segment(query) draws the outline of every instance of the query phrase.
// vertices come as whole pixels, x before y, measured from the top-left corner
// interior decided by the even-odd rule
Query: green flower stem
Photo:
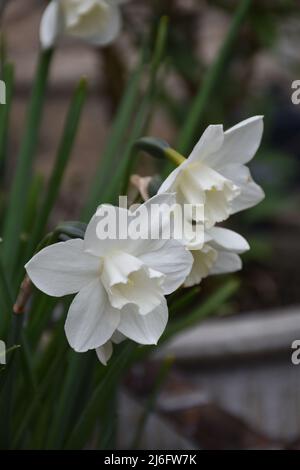
[[[168,148],[164,150],[164,153],[166,157],[167,158],[173,163],[177,166],[181,165],[186,159],[185,157],[175,150],[171,148]]]
[[[16,172],[11,192],[5,220],[3,237],[4,241],[3,261],[7,268],[9,278],[11,277],[14,267],[16,254],[18,250],[20,235],[23,226],[24,206],[27,201],[31,178],[33,162],[37,143],[41,120],[46,88],[53,50],[42,51],[40,56],[32,92],[31,100],[26,121],[24,136],[19,155]]]
[[[160,139],[152,137],[142,137],[136,141],[134,146],[139,150],[141,150],[147,153],[156,158],[163,159],[167,159],[174,164],[178,166],[186,160],[186,158],[174,149],[170,147],[168,143]]]

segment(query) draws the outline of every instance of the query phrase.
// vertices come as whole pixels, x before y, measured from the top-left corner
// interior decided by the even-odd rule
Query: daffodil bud
[[[54,232],[61,239],[67,240],[65,239],[79,238],[83,239],[86,231],[87,224],[81,222],[75,221],[71,221],[69,222],[65,222],[57,226]]]
[[[144,137],[136,141],[135,146],[139,149],[147,153],[156,158],[163,159],[167,159],[176,165],[179,165],[185,161],[185,159],[182,155],[172,148],[170,146],[166,141],[152,137]]]

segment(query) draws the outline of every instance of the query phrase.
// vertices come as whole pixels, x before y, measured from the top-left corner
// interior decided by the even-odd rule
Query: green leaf
[[[26,262],[32,255],[36,247],[42,236],[50,214],[58,195],[65,170],[70,158],[77,132],[83,107],[86,97],[86,91],[87,87],[86,80],[82,79],[79,83],[75,91],[67,116],[55,163],[52,172],[47,190],[40,210],[35,222],[28,247],[26,251]]]
[[[26,121],[24,135],[18,159],[16,172],[9,200],[5,221],[3,238],[4,244],[3,260],[8,269],[9,278],[15,265],[15,258],[18,248],[20,234],[23,226],[24,218],[24,204],[27,201],[32,172],[33,160],[36,148],[40,126],[48,75],[52,54],[52,49],[41,53],[32,92],[31,100]]]
[[[65,350],[65,346],[63,342],[56,344],[55,353],[52,362],[48,364],[48,367],[44,368],[43,379],[38,385],[37,391],[32,397],[26,408],[26,412],[22,413],[22,417],[19,423],[15,428],[15,433],[13,437],[12,444],[12,449],[20,448],[21,442],[24,435],[30,426],[34,419],[36,415],[43,406],[43,397],[48,391],[51,385],[59,367],[62,361]]]
[[[135,450],[139,449],[141,440],[143,436],[146,425],[149,417],[151,413],[154,410],[158,395],[165,381],[174,362],[174,357],[166,357],[162,362],[154,384],[153,389],[151,393],[144,406],[144,408],[136,428],[131,448]]]
[[[66,449],[82,449],[84,445],[88,440],[94,428],[97,417],[100,418],[107,399],[110,395],[112,388],[121,377],[131,361],[133,353],[136,349],[136,345],[129,341],[126,345],[121,345],[118,356],[117,354],[112,358],[110,363],[104,376],[94,390],[86,406],[82,411],[79,418],[74,426],[65,446]]]
[[[135,141],[142,135],[150,115],[155,99],[157,73],[161,63],[165,47],[168,23],[168,17],[162,17],[159,24],[154,51],[150,67],[150,76],[148,86],[135,117],[130,136],[126,144],[122,144],[127,130],[132,120],[132,114],[136,105],[139,93],[139,86],[144,66],[144,52],[143,50],[141,62],[131,78],[123,99],[108,142],[103,155],[98,169],[96,175],[88,201],[82,215],[82,220],[87,221],[94,213],[98,205],[102,202],[109,203],[115,203],[118,195],[126,192],[128,182],[132,167],[135,161],[137,152],[134,148]],[[122,156],[121,162],[114,158],[118,149]],[[108,188],[107,183],[108,178],[111,180]],[[117,166],[117,172],[113,172]]]
[[[157,35],[152,59],[150,67],[150,76],[148,85],[144,96],[142,100],[134,121],[132,130],[127,144],[124,149],[124,154],[116,172],[108,188],[103,197],[103,201],[112,203],[116,203],[116,199],[118,195],[127,193],[129,179],[136,160],[137,151],[134,146],[136,142],[143,134],[147,125],[156,100],[157,86],[157,81],[158,72],[162,63],[163,55],[167,38],[168,26],[168,18],[164,16],[159,22]]]
[[[78,391],[82,385],[82,383],[86,384],[84,377],[87,368],[88,368],[95,363],[93,361],[89,361],[90,357],[87,357],[87,354],[79,354],[69,350],[69,356],[68,367],[63,385],[62,386],[53,418],[52,424],[51,424],[46,445],[46,449],[56,449],[61,448],[66,438],[66,434],[69,430],[73,409],[78,399]],[[94,353],[90,351],[89,355],[93,354],[94,359]],[[85,403],[81,400],[81,406]]]
[[[199,123],[208,104],[213,92],[221,81],[222,77],[223,71],[233,50],[241,27],[246,19],[252,0],[241,0],[234,16],[226,37],[215,61],[209,69],[205,76],[198,93],[195,98],[190,111],[178,139],[178,151],[184,155],[185,155],[190,151],[193,144],[194,137],[199,127]]]
[[[2,170],[5,164],[7,147],[7,142],[9,121],[12,99],[14,80],[14,66],[10,63],[5,63],[3,69],[3,79],[5,83],[6,87],[6,105],[0,105],[0,171]]]
[[[94,180],[92,183],[90,192],[87,199],[87,202],[83,210],[81,219],[84,221],[88,221],[92,216],[103,197],[109,179],[113,170],[117,164],[116,157],[118,150],[121,152],[121,145],[131,120],[131,116],[136,105],[139,92],[139,86],[143,70],[144,58],[141,61],[129,79],[127,87],[125,91],[109,137],[99,163]]]
[[[194,144],[195,136],[199,130],[200,123],[205,111],[209,105],[213,92],[221,82],[223,73],[234,48],[239,32],[247,16],[252,0],[241,0],[240,2],[222,46],[214,62],[207,71],[201,84],[199,90],[194,99],[190,110],[185,120],[178,138],[178,143],[176,148],[180,154],[187,156]],[[170,163],[165,168],[165,176],[173,169],[174,165]]]

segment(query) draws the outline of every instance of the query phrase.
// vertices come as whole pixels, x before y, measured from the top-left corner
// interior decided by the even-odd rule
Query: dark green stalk
[[[42,51],[40,56],[32,92],[31,100],[26,121],[24,135],[19,155],[16,172],[11,191],[5,220],[3,237],[4,241],[3,260],[8,269],[8,275],[11,276],[14,267],[16,254],[18,253],[19,239],[23,225],[24,205],[27,201],[32,172],[33,161],[36,149],[41,121],[42,113],[52,54],[52,50]]]

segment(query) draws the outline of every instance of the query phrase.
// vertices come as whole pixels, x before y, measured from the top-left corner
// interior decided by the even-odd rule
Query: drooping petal
[[[99,360],[102,364],[106,366],[113,353],[113,344],[118,344],[125,340],[126,338],[123,334],[116,330],[113,334],[110,341],[107,342],[102,346],[96,349],[96,353]]]
[[[212,267],[216,261],[218,255],[217,251],[207,244],[200,250],[195,250],[191,251],[194,261],[191,272],[187,277],[184,283],[184,287],[190,287],[196,285],[200,283],[202,279],[208,276],[210,272]]]
[[[244,164],[248,162],[253,158],[259,147],[263,132],[263,116],[254,116],[239,123],[225,132],[224,135],[224,141],[222,147],[214,154],[210,156],[210,162],[211,166],[217,169],[226,165],[235,163]]]
[[[217,259],[210,271],[211,276],[212,275],[217,274],[224,274],[239,271],[242,267],[242,263],[241,259],[238,254],[224,251],[220,251],[219,250]]]
[[[263,200],[265,196],[263,189],[257,184],[253,180],[249,169],[243,165],[226,165],[219,170],[225,177],[229,178],[238,186],[240,190],[240,194],[232,201],[231,210],[232,214],[255,206]]]
[[[191,270],[193,262],[193,258],[190,252],[177,240],[161,240],[160,245],[158,244],[154,246],[152,251],[149,251],[141,255],[140,258],[145,264],[155,270],[164,274],[165,278],[162,285],[165,295],[169,294],[173,292],[182,285],[185,279]]]
[[[168,307],[165,299],[163,299],[162,303],[150,313],[146,315],[140,315],[134,306],[127,306],[122,309],[120,317],[121,318],[118,330],[127,337],[140,344],[156,344],[164,331],[168,320]]]
[[[212,240],[210,243],[210,245],[218,249],[222,249],[228,251],[236,253],[242,253],[250,249],[248,242],[242,236],[235,232],[231,230],[220,227],[213,227],[206,232],[211,236]]]
[[[74,239],[64,242],[56,243],[45,248],[39,252],[26,264],[25,268],[30,278],[37,288],[49,295],[57,297],[76,293],[100,275],[100,263],[99,259],[89,254],[84,252],[84,247],[83,240],[79,239]]]
[[[108,361],[111,357],[113,352],[113,346],[111,341],[109,341],[102,346],[101,346],[96,349],[96,353],[99,360],[102,364],[106,366]]]
[[[63,23],[60,6],[58,0],[52,0],[48,5],[45,10],[42,17],[40,25],[40,39],[41,45],[43,49],[48,49],[53,47],[59,35],[62,31]]]
[[[118,326],[120,319],[120,311],[111,307],[105,290],[99,279],[95,279],[81,290],[74,299],[69,310],[65,325],[65,332],[70,345],[76,352],[84,352],[91,349],[96,349],[106,343],[111,337]]]

